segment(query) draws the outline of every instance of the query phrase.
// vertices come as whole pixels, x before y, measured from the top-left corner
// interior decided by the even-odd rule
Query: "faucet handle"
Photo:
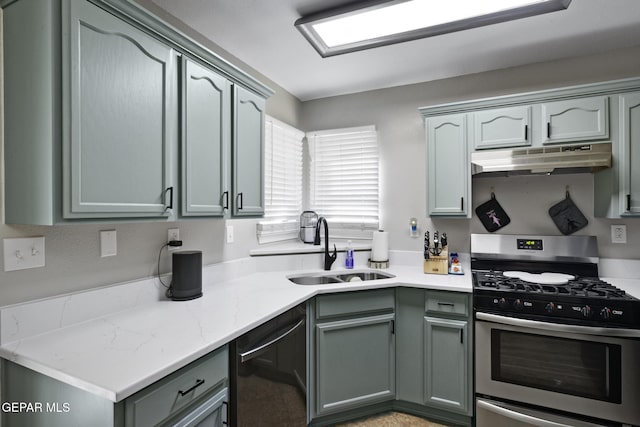
[[[333,260],[334,258],[334,261],[337,257],[337,251],[335,243],[334,244],[334,250],[332,255],[330,255]]]

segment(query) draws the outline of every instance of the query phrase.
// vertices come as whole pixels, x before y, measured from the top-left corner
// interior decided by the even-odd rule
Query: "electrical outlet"
[[[233,243],[234,241],[234,229],[232,225],[227,225],[226,228],[226,242],[229,243]]]
[[[103,231],[100,231],[100,251],[101,257],[108,257],[117,255],[117,237],[116,230],[107,230]]]
[[[180,230],[177,228],[167,229],[167,244],[171,241],[180,240]],[[168,250],[174,250],[176,249],[180,247],[178,247],[168,246]]]
[[[611,242],[614,243],[627,243],[627,234],[626,225],[612,225],[611,228]]]

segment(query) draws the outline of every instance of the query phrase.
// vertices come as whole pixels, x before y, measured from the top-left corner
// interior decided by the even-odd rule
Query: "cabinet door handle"
[[[454,307],[455,305],[454,303],[446,302],[437,302],[437,305],[440,306],[449,306]]]
[[[169,192],[169,203],[165,208],[165,210],[173,209],[173,186],[169,187],[165,190],[165,201],[166,199],[166,193]]]
[[[197,388],[205,383],[205,380],[203,379],[197,379],[195,384],[191,387],[185,391],[179,390],[178,393],[182,396],[184,396]]]
[[[227,401],[223,401],[223,405],[225,406],[226,417],[225,418],[222,422],[223,425],[228,425],[229,415],[229,404]]]
[[[238,206],[238,210],[242,210],[243,208],[243,194],[241,191],[237,196]]]
[[[461,197],[461,211],[464,211],[464,197]]]
[[[395,333],[395,320],[391,320],[391,334],[394,335]]]
[[[524,132],[524,140],[527,141],[528,139],[528,125],[525,125]]]
[[[629,212],[631,211],[631,194],[627,194],[626,197],[626,211]]]
[[[550,138],[551,136],[551,126],[550,122],[547,122],[547,138]]]
[[[229,208],[229,191],[225,191],[224,193],[223,191],[223,200],[224,198],[223,210],[226,209],[228,210]]]
[[[459,331],[460,340],[460,344],[464,344],[464,336],[463,331],[461,328]]]

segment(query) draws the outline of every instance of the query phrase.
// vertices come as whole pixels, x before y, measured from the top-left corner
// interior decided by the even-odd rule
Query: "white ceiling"
[[[151,0],[156,4],[269,78],[303,101],[324,97],[408,84],[568,57],[597,53],[613,49],[640,45],[640,0],[573,0],[567,10],[474,29],[322,59],[293,25],[301,16],[350,2],[347,0]]]

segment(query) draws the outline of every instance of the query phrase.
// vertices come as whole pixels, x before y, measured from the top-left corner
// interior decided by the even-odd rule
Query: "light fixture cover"
[[[560,10],[567,9],[572,0],[521,0],[518,7],[510,7],[517,3],[502,0],[488,13],[473,14],[472,8],[491,2],[474,0],[465,6],[462,0],[454,1],[450,0],[438,2],[431,0],[371,0],[312,14],[297,20],[294,24],[322,57],[326,57],[397,43],[513,20]],[[456,17],[444,16],[438,19],[435,8],[441,9],[448,6],[453,7],[455,12],[463,12]],[[367,19],[370,26],[365,28]],[[423,17],[425,22],[419,22]]]

